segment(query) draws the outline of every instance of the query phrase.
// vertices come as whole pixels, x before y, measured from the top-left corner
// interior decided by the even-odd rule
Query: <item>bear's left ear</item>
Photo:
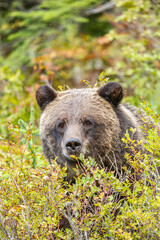
[[[117,82],[110,82],[106,84],[98,89],[98,94],[105,99],[111,103],[116,106],[120,103],[123,97],[123,89],[121,85]]]

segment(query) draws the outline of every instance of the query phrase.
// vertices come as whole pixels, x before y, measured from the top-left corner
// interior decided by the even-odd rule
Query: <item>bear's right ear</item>
[[[121,85],[117,82],[109,82],[107,83],[103,86],[98,89],[98,94],[105,99],[111,103],[115,106],[116,106],[120,103],[122,99],[124,94],[123,93],[123,89]]]
[[[39,106],[41,110],[44,110],[47,105],[57,97],[57,92],[55,90],[48,86],[46,85],[42,85],[44,86],[41,86],[37,89],[36,94],[36,99]]]

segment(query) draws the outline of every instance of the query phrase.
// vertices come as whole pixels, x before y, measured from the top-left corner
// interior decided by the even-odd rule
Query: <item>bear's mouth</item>
[[[71,162],[76,162],[80,161],[79,158],[79,156],[71,155],[66,155],[65,153],[64,157],[68,163],[68,161]]]

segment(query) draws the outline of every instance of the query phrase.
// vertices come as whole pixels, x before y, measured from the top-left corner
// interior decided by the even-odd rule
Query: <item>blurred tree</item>
[[[5,2],[2,1],[1,13],[2,17],[2,23],[0,27],[1,43],[1,52],[2,56],[6,57],[6,64],[10,65],[14,69],[18,66],[30,65],[33,58],[42,47],[50,45],[53,39],[57,38],[58,36],[63,35],[64,40],[67,41],[68,37],[72,32],[76,35],[82,23],[87,23],[89,20],[89,16],[93,13],[89,13],[85,11],[90,8],[93,8],[102,4],[104,0],[91,0],[87,1],[83,0],[79,1],[67,0],[63,0],[59,2],[54,0],[18,1],[19,0],[9,1]],[[94,16],[94,29],[93,28],[93,23],[91,27],[90,25],[91,32],[100,33],[100,29],[98,30],[100,26],[103,35],[107,31],[108,23],[104,22],[99,23],[98,16]],[[16,67],[14,62],[16,58]],[[95,27],[97,25],[98,28]]]

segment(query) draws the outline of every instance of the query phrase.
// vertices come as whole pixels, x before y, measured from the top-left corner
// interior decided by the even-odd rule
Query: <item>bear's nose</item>
[[[67,150],[69,153],[70,154],[72,154],[79,153],[82,146],[82,144],[80,140],[75,138],[70,138],[72,139],[67,140],[65,145]]]

